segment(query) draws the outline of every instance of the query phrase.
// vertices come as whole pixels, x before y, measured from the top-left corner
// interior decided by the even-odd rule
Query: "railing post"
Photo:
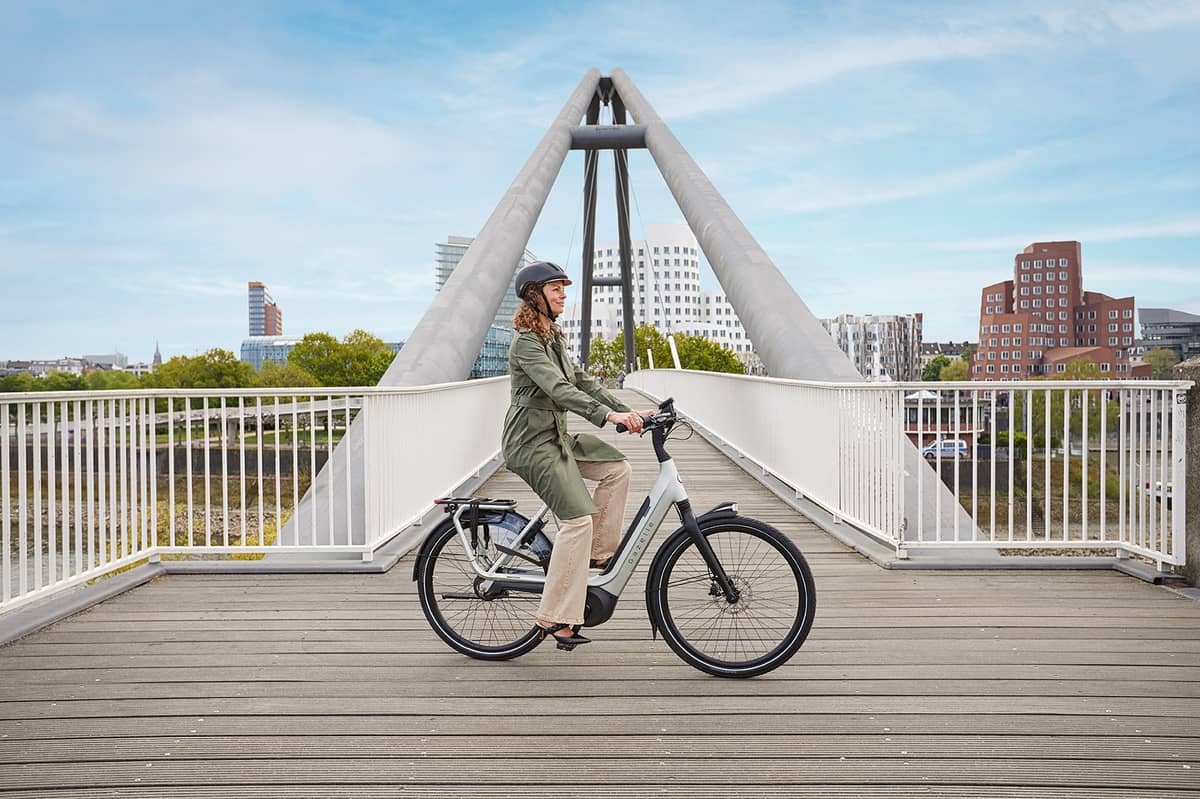
[[[1193,385],[1186,395],[1186,404],[1175,408],[1185,416],[1185,458],[1184,475],[1185,489],[1178,494],[1185,504],[1180,513],[1183,517],[1184,553],[1186,558],[1184,573],[1190,585],[1200,587],[1200,358],[1193,358],[1175,366],[1175,378],[1182,380],[1191,380]]]

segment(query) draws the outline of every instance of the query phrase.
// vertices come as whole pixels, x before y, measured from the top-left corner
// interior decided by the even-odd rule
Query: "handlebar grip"
[[[616,432],[621,433],[627,432],[629,428],[623,423],[619,423],[615,426]],[[651,417],[643,416],[642,419],[643,424],[643,428],[649,425],[651,421]]]

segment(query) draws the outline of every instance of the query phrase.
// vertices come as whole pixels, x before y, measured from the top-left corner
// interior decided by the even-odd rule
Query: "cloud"
[[[1020,249],[1035,241],[1074,240],[1092,242],[1110,242],[1140,239],[1189,238],[1200,236],[1200,215],[1178,219],[1138,223],[1080,230],[1015,234],[997,237],[949,241],[931,244],[933,249],[952,251],[996,250],[1009,252]]]
[[[1035,147],[1023,148],[1011,153],[937,173],[918,177],[903,183],[887,186],[837,184],[826,175],[806,175],[792,180],[767,192],[755,191],[764,205],[784,213],[805,214],[883,204],[955,191],[1000,178],[1035,164],[1054,145],[1044,145]]]

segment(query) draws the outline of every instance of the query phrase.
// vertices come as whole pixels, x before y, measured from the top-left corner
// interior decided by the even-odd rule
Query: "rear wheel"
[[[418,594],[424,614],[436,633],[455,650],[474,658],[488,660],[506,660],[523,654],[538,646],[539,640],[534,618],[540,599],[538,594],[521,591],[488,589],[487,583],[476,574],[464,551],[456,529],[451,523],[435,531],[418,567]]]
[[[728,601],[687,531],[677,532],[664,543],[656,568],[650,576],[649,610],[670,647],[687,663],[710,674],[725,677],[748,677],[766,673],[787,662],[804,642],[815,616],[815,589],[811,572],[802,554],[787,536],[769,525],[753,519],[737,517],[712,521],[701,529],[738,593],[736,601]]]

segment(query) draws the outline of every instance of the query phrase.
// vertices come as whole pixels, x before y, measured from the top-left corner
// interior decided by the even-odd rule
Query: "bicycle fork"
[[[740,595],[723,566],[719,561],[707,538],[701,531],[688,499],[676,503],[683,527],[687,530],[704,560],[709,570],[716,587],[720,589],[726,600],[732,604],[737,602]]]

